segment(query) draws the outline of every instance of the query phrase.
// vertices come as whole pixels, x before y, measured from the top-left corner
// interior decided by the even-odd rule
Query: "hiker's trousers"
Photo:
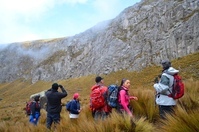
[[[37,125],[39,120],[40,114],[41,113],[37,112],[35,114],[35,119],[37,120],[34,120],[34,118],[32,114],[31,114],[29,118],[29,122],[35,125]]]

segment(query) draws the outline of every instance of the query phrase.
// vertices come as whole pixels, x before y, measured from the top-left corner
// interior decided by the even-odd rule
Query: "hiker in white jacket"
[[[179,70],[177,70],[172,67],[171,66],[171,62],[167,60],[164,60],[161,62],[163,69],[161,76],[160,81],[155,83],[154,86],[154,87],[156,91],[156,103],[159,107],[159,113],[161,118],[164,119],[165,119],[165,114],[168,113],[172,113],[173,111],[174,106],[176,106],[176,100],[175,100],[171,97],[167,96],[171,93],[173,85],[174,79],[173,75],[179,72]]]

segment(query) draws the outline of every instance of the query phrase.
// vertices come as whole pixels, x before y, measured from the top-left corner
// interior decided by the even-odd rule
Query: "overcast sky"
[[[141,0],[0,0],[0,44],[25,41],[43,39],[64,37],[68,36],[72,36],[88,29],[100,22],[111,19],[117,16],[122,11],[126,8],[133,5]]]

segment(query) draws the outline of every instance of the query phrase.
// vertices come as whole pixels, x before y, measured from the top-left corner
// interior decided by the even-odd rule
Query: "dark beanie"
[[[56,83],[52,84],[52,89],[58,90],[56,89],[58,89],[58,85],[59,84]]]
[[[168,60],[162,60],[161,64],[162,64],[163,69],[165,70],[169,69],[170,66],[171,68],[171,62]]]

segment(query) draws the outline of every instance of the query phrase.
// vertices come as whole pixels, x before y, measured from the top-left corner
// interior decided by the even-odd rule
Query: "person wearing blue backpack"
[[[79,93],[75,93],[73,96],[73,99],[66,104],[66,108],[69,112],[69,118],[72,119],[77,119],[79,116],[79,114],[81,111],[79,99]]]

